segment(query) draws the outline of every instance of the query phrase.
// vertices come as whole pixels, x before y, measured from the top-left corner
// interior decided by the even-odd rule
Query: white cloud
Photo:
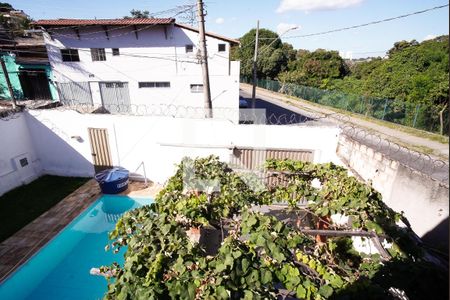
[[[218,24],[223,24],[225,21],[225,19],[221,17],[217,18],[216,17],[215,23]]]
[[[337,9],[350,7],[355,6],[363,2],[365,0],[282,0],[277,10],[278,13],[281,13],[294,10],[306,11],[306,12],[310,11],[319,10],[333,10]]]
[[[437,37],[437,36],[433,34],[431,34],[427,35],[426,37],[424,37],[423,41],[430,40],[431,40]]]
[[[300,25],[294,24],[280,23],[279,25],[278,23],[276,30],[279,35],[286,33],[289,29],[294,28],[296,28],[291,30],[291,31],[294,30],[302,28],[301,27]]]

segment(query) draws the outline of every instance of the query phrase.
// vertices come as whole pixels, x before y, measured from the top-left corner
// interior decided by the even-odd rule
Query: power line
[[[306,37],[322,35],[337,32],[353,29],[372,25],[395,20],[405,18],[411,16],[420,14],[439,9],[444,8],[449,6],[449,4],[444,4],[446,5],[442,5],[430,8],[423,10],[410,13],[398,16],[385,19],[357,25],[346,27],[330,30],[321,32],[302,35],[293,36],[285,37],[285,39],[299,38]]]

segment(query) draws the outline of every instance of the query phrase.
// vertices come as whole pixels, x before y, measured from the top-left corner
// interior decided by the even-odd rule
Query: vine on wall
[[[392,299],[405,292],[410,299],[432,294],[428,289],[420,289],[417,281],[421,274],[428,274],[420,280],[432,280],[434,285],[447,285],[446,276],[439,268],[424,260],[423,252],[411,237],[410,229],[400,228],[396,224],[403,216],[386,207],[378,192],[348,176],[346,170],[333,164],[315,164],[286,160],[270,160],[266,162],[265,180],[276,178],[279,184],[263,189],[250,189],[258,177],[244,179],[217,158],[212,156],[193,160],[186,158],[181,162],[176,173],[156,198],[154,204],[128,212],[120,219],[110,237],[113,252],[126,245],[125,262],[122,267],[116,264],[101,269],[109,281],[106,299],[281,299],[288,297],[300,299],[353,298]],[[305,214],[310,220],[309,224],[327,223],[328,229],[333,231],[351,230],[381,236],[394,245],[388,249],[388,260],[377,254],[362,254],[354,250],[351,236],[310,236],[302,224]],[[187,234],[191,228],[214,229],[223,239],[211,256],[204,248],[213,241],[209,236],[194,243]],[[298,218],[292,222],[283,222],[273,216],[258,212],[255,207],[287,202],[286,212]],[[333,224],[331,216],[337,214],[349,217],[349,226]],[[443,289],[439,289],[434,299],[447,296]],[[413,271],[417,278],[409,276],[407,281],[402,275]],[[308,205],[301,205],[306,200]]]

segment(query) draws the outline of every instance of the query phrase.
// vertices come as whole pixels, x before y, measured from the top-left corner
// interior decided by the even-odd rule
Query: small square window
[[[105,50],[104,48],[91,48],[91,53],[92,61],[106,61],[106,57]]]
[[[192,53],[193,51],[193,45],[185,45],[185,52],[188,53]]]
[[[19,162],[22,168],[23,167],[24,167],[28,165],[28,161],[27,158],[23,158],[19,160]]]
[[[203,93],[203,84],[191,84],[190,87],[191,93]]]
[[[218,52],[225,52],[226,50],[226,44],[218,44]]]
[[[80,61],[78,51],[77,49],[61,49],[62,61],[67,62],[78,62]]]
[[[119,56],[120,54],[119,48],[112,48],[112,55],[115,56]]]

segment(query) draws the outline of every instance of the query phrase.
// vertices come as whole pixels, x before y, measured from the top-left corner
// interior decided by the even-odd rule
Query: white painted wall
[[[416,171],[391,159],[385,155],[369,147],[347,137],[343,135],[339,138],[337,153],[340,158],[361,177],[366,181],[370,181],[373,187],[381,193],[384,202],[390,207],[396,211],[403,211],[411,224],[412,228],[416,234],[439,246],[448,247],[449,187],[444,183],[437,181],[426,175]]]
[[[60,31],[52,35],[53,39],[46,35],[46,43],[55,82],[66,82],[75,81],[90,82],[91,90],[94,95],[94,102],[99,103],[98,81],[115,81],[128,82],[131,102],[135,104],[142,104],[146,105],[157,104],[203,107],[203,93],[191,93],[190,84],[202,84],[202,70],[197,58],[198,42],[198,33],[172,25],[167,25],[167,36],[163,26],[144,26],[139,28],[148,28],[138,32],[138,40],[130,27],[119,29],[110,26],[109,40],[101,27],[89,27],[80,29],[81,39],[78,39],[74,31],[70,29]],[[211,96],[213,100],[213,108],[217,107],[238,108],[239,86],[239,62],[229,62],[230,43],[208,36],[207,41],[211,91]],[[80,62],[62,62],[60,48],[75,48],[79,49]],[[139,88],[137,83],[145,81],[170,81],[171,88]],[[90,48],[105,48],[106,54],[106,61],[92,61]],[[186,44],[193,44],[195,50],[191,53],[185,53]],[[120,48],[120,56],[112,56],[112,48]],[[218,52],[218,44],[226,44],[226,51]]]
[[[145,162],[147,177],[154,181],[162,183],[173,174],[175,165],[185,156],[195,157],[213,154],[218,156],[224,161],[229,161],[232,147],[258,147],[314,150],[314,162],[337,162],[336,152],[338,128],[329,127],[250,125],[239,125],[225,120],[188,119],[160,117],[82,114],[72,111],[39,110],[30,112],[27,120],[45,172],[59,175],[82,176],[93,175],[92,159],[88,134],[88,128],[107,128],[113,162],[134,172],[141,162]],[[84,141],[80,142],[70,136],[80,136]],[[142,168],[137,173],[143,174]]]
[[[41,175],[41,165],[36,152],[27,126],[25,114],[19,113],[9,120],[0,120],[0,141],[2,141],[2,145],[0,147],[0,195],[16,187],[30,182]],[[25,167],[21,167],[17,160],[22,158],[26,158],[29,164]]]

